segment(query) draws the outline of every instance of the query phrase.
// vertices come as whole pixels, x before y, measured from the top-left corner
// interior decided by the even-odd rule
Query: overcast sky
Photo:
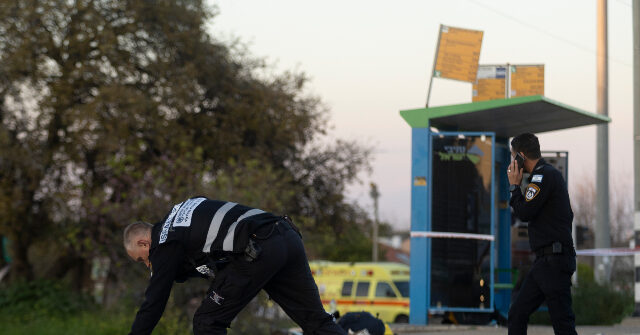
[[[222,39],[237,37],[248,44],[253,55],[266,58],[280,70],[298,69],[311,77],[310,91],[321,97],[331,112],[332,136],[359,140],[375,148],[372,175],[362,175],[363,184],[350,187],[349,196],[366,208],[372,208],[367,185],[372,181],[378,184],[380,193],[380,217],[400,229],[409,227],[410,220],[411,148],[410,128],[399,115],[399,110],[424,107],[440,24],[484,31],[480,64],[522,64],[545,63],[545,97],[591,112],[596,113],[596,0],[542,0],[536,1],[506,0],[390,1],[340,0],[309,1],[299,0],[209,0],[220,10],[210,26],[212,35]],[[618,187],[632,195],[633,189],[632,167],[633,161],[632,130],[632,49],[631,0],[608,0],[609,52],[609,115],[613,120],[609,127],[611,189]],[[570,190],[595,178],[595,125],[573,129],[540,134],[542,150],[569,150]],[[471,102],[471,84],[435,78],[430,106]]]

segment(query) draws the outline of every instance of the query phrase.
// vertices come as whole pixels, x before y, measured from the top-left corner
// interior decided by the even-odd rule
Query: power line
[[[615,0],[618,2],[629,7],[631,7],[631,4],[625,2],[621,0]]]
[[[545,30],[541,29],[537,26],[521,20],[513,16],[481,3],[475,0],[466,0],[476,5],[515,22],[521,25],[525,26],[538,32],[546,35],[557,40],[561,41],[585,52],[592,54],[596,54],[595,50],[586,46],[580,44],[558,35],[549,32]],[[625,62],[611,57],[607,57],[611,61],[627,67],[631,68],[631,64]]]

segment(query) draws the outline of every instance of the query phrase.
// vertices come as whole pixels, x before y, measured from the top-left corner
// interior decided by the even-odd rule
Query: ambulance
[[[318,287],[321,299],[326,310],[330,313],[337,311],[343,315],[348,312],[366,311],[387,323],[407,323],[409,314],[409,266],[400,263],[382,262],[375,263],[357,262],[352,263],[344,262],[314,261],[309,263],[313,275]]]

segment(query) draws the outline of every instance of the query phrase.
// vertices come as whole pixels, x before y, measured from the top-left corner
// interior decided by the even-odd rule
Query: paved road
[[[507,329],[503,327],[487,326],[445,326],[436,325],[424,327],[414,327],[413,329],[410,327],[399,328],[395,331],[400,335],[432,335],[436,334],[449,335],[464,335],[468,334],[479,335],[507,335]],[[578,334],[583,335],[640,335],[640,318],[627,318],[620,324],[612,326],[581,326],[577,327]],[[554,335],[553,329],[549,326],[529,326],[528,335]]]

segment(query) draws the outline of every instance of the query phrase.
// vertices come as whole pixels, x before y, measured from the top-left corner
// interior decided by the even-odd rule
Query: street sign
[[[507,74],[507,65],[479,65],[477,73],[477,78],[472,87],[472,102],[500,99],[505,99],[507,96],[506,80]]]
[[[476,81],[480,51],[482,43],[483,32],[479,31],[452,27],[441,25],[438,47],[433,76],[436,77],[458,80],[472,83]]]
[[[538,64],[536,65],[510,65],[510,97],[519,97],[537,95],[544,95],[544,64]]]

